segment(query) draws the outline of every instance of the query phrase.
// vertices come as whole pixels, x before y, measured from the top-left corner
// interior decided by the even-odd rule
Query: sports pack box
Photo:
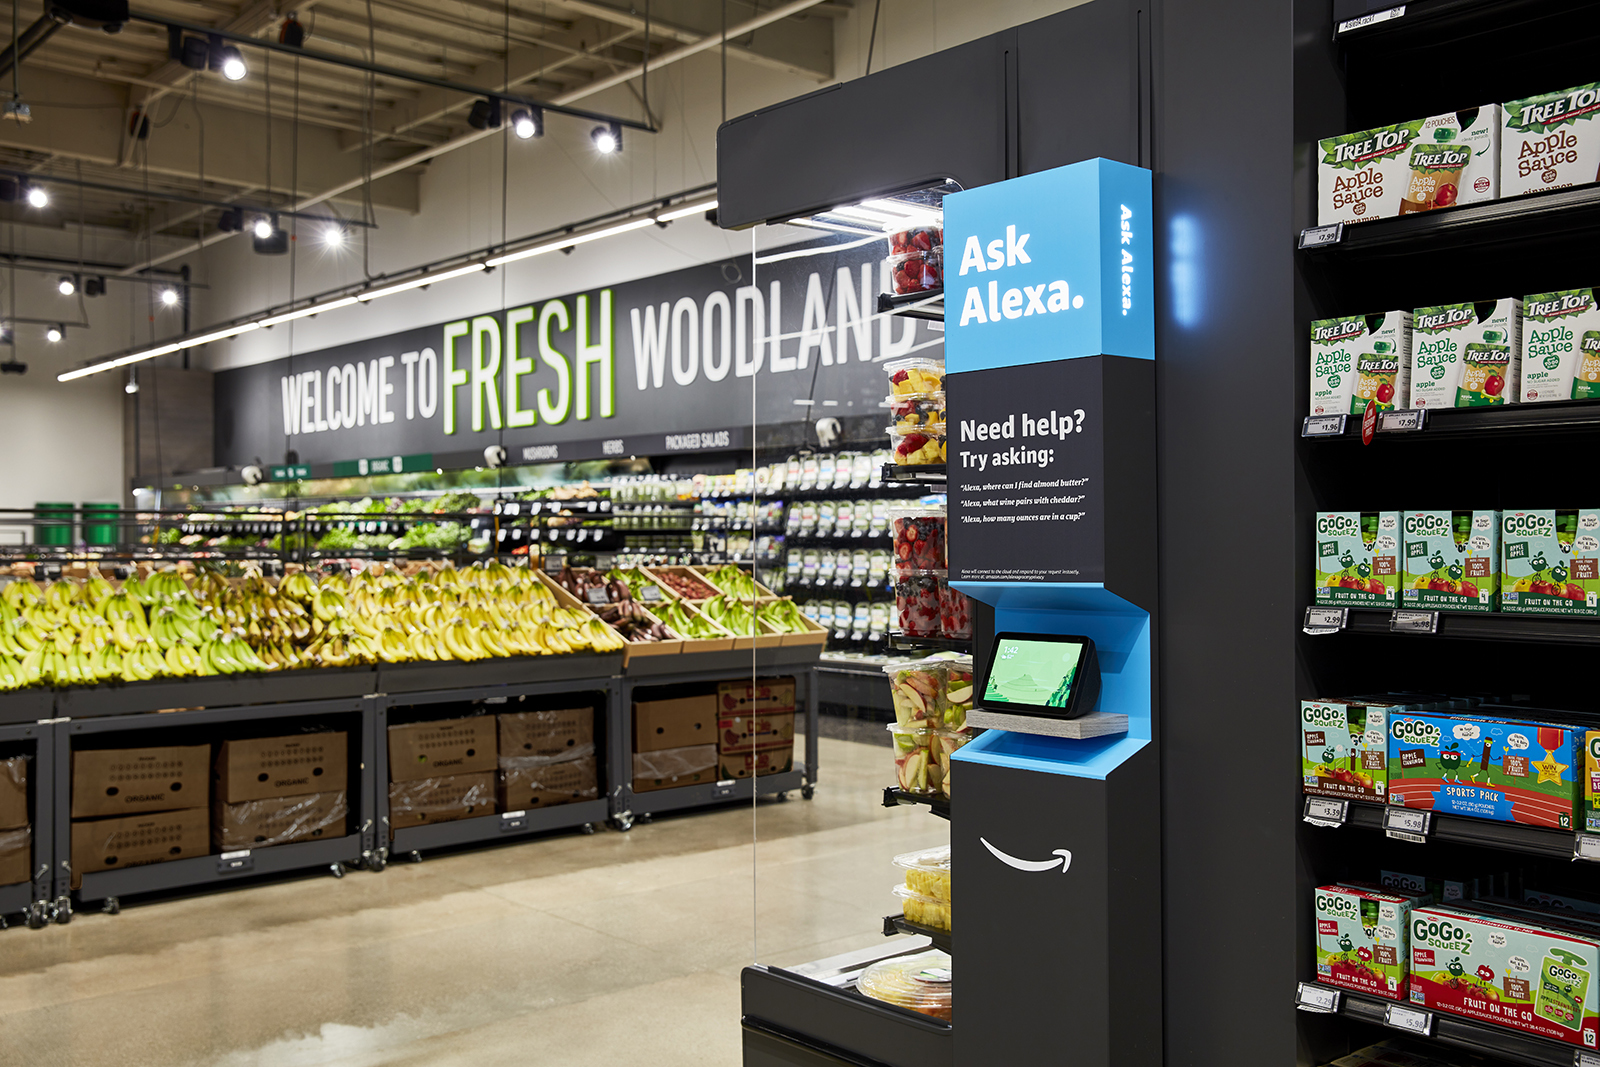
[[[1370,607],[1396,607],[1399,600],[1401,533],[1400,513],[1393,511],[1376,512],[1320,512],[1315,515],[1316,574],[1315,601],[1321,606]]]
[[[1301,712],[1303,793],[1310,795],[1383,802],[1387,786],[1387,714],[1401,705],[1368,702],[1355,699],[1301,701]]]
[[[1501,195],[1509,196],[1595,182],[1600,163],[1600,84],[1590,84],[1507,102],[1503,107]]]
[[[1572,830],[1583,801],[1579,780],[1585,731],[1577,727],[1480,715],[1466,716],[1419,712],[1393,714],[1389,717],[1388,770],[1388,800],[1391,805],[1503,822]]]
[[[1407,941],[1410,915],[1419,898],[1371,887],[1340,884],[1318,887],[1315,899],[1318,979],[1324,983],[1393,1000],[1405,1000],[1409,962]],[[1432,897],[1422,896],[1420,902],[1430,902]]]
[[[1362,414],[1370,401],[1380,410],[1390,410],[1406,402],[1410,378],[1411,313],[1403,310],[1371,315],[1355,315],[1315,321],[1311,324],[1311,371],[1310,414]]]
[[[1600,509],[1505,511],[1501,517],[1500,610],[1512,613],[1600,616]]]
[[[1484,612],[1494,610],[1498,576],[1500,514],[1494,511],[1409,511],[1402,513],[1403,543],[1402,601],[1407,608]]]
[[[1491,200],[1498,196],[1501,112],[1498,105],[1491,105],[1323,139],[1318,144],[1318,225],[1357,222]]]
[[[1495,301],[1476,303],[1460,303],[1420,308],[1413,311],[1410,350],[1409,407],[1428,409],[1501,405],[1516,401],[1520,354],[1521,300],[1509,297]]]
[[[1522,307],[1523,329],[1520,391],[1521,402],[1529,403],[1578,399],[1600,399],[1600,309],[1593,289],[1578,289],[1525,296]]]

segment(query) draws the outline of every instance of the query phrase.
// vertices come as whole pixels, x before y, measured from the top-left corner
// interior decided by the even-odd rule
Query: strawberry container
[[[883,366],[889,378],[891,394],[895,397],[917,394],[923,395],[944,392],[944,363],[941,359],[918,356],[908,356],[884,362]]]
[[[971,638],[973,630],[970,602],[966,595],[950,587],[947,581],[946,573],[941,571],[938,576],[940,600],[940,624],[942,636],[955,639]]]
[[[912,393],[889,396],[887,401],[896,429],[910,431],[929,426],[944,426],[946,419],[945,413],[946,407],[944,392],[927,393]]]
[[[890,437],[895,464],[902,466],[920,466],[945,464],[946,460],[945,428],[941,425],[905,430],[891,428],[886,431]]]
[[[946,509],[941,506],[894,506],[889,509],[892,526],[894,563],[897,574],[912,573],[925,570],[939,571],[946,569]]]
[[[926,251],[920,250],[888,257],[893,288],[896,295],[911,294],[941,289],[943,279],[942,246]]]
[[[942,229],[938,227],[915,227],[890,234],[887,238],[891,256],[930,251],[942,247]]]
[[[908,637],[941,637],[940,575],[932,570],[898,574],[895,580],[896,607],[901,631]]]

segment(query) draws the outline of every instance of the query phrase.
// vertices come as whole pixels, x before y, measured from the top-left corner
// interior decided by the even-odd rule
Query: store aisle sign
[[[831,242],[810,255],[755,265],[747,255],[610,287],[460,316],[453,321],[216,374],[217,462],[246,463],[294,449],[302,462],[334,463],[352,455],[386,456],[474,451],[495,442],[529,462],[560,456],[562,443],[661,435],[670,452],[736,447],[726,427],[747,415],[767,424],[807,419],[817,405],[838,416],[880,414],[884,372],[874,362],[943,344],[929,324],[876,312],[877,295],[890,287],[884,242],[836,250]]]
[[[335,462],[333,468],[333,477],[363,477],[386,474],[412,473],[434,469],[434,458],[430,453],[405,456],[396,455]]]
[[[945,198],[945,321],[947,370],[954,372],[1106,354],[1154,358],[1151,172],[1105,159],[1095,159],[954,194]]]

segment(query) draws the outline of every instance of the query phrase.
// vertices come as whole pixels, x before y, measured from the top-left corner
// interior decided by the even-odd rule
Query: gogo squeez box
[[[1500,514],[1493,511],[1408,511],[1403,514],[1404,564],[1402,578],[1402,598],[1406,608],[1487,612],[1494,610],[1498,575]]]
[[[1414,909],[1410,917],[1409,1000],[1417,1005],[1498,1024],[1587,1048],[1596,1048],[1598,1022],[1594,1001],[1588,994],[1595,985],[1595,964],[1600,955],[1593,926],[1566,917],[1492,908],[1479,915],[1477,909],[1432,906]]]
[[[1595,182],[1600,168],[1600,84],[1591,84],[1509,102],[1504,105],[1503,151],[1501,173],[1502,196],[1509,196]]]
[[[1407,940],[1413,897],[1356,886],[1326,885],[1316,890],[1317,968],[1320,982],[1394,1000],[1405,1000],[1408,964]],[[1424,896],[1419,901],[1427,903],[1432,899]]]
[[[1316,576],[1315,603],[1322,606],[1361,606],[1394,607],[1398,605],[1400,536],[1400,512],[1319,512],[1316,516]]]
[[[1380,410],[1390,410],[1405,402],[1408,396],[1412,313],[1396,311],[1374,315],[1357,315],[1314,321],[1311,325],[1311,364],[1310,415],[1362,414],[1370,400]]]
[[[1349,223],[1490,200],[1498,196],[1501,112],[1498,105],[1492,105],[1324,139],[1319,142],[1318,173],[1318,224]]]
[[[1600,616],[1600,508],[1556,511],[1504,511],[1501,522],[1500,610],[1517,613]]]
[[[1389,715],[1388,792],[1390,805],[1503,822],[1574,830],[1574,814],[1583,804],[1578,778],[1582,766],[1584,731],[1580,728],[1478,716],[1470,717],[1408,711]]]
[[[1526,403],[1579,399],[1600,399],[1600,309],[1593,289],[1578,289],[1525,296],[1523,303],[1523,338],[1520,397]]]
[[[1453,304],[1415,309],[1412,319],[1409,407],[1428,409],[1500,405],[1516,401],[1520,346],[1521,301],[1510,297],[1490,302]]]
[[[1372,704],[1354,700],[1308,700],[1301,703],[1303,792],[1310,795],[1383,802],[1386,790],[1387,713],[1394,705]]]

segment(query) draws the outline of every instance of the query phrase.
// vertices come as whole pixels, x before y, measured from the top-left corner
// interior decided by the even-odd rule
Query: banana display
[[[275,584],[256,573],[233,581],[212,570],[190,580],[173,568],[116,585],[97,575],[84,582],[62,580],[43,586],[28,579],[10,581],[0,593],[0,691],[40,685],[61,686],[384,662],[475,660],[498,657],[618,651],[626,641],[592,613],[558,605],[554,593],[532,571],[492,562],[459,570],[448,564],[407,577],[392,567],[373,566],[353,574],[342,572],[319,579],[301,571]]]

